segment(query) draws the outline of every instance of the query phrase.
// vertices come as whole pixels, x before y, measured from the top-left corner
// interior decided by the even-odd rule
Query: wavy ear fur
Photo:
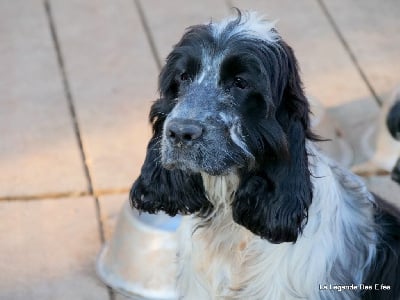
[[[390,109],[386,119],[386,123],[387,127],[393,138],[400,141],[400,91],[396,96],[396,100],[392,107]],[[400,183],[400,158],[399,158],[396,163],[391,173],[391,178],[398,183]]]
[[[388,128],[389,132],[390,132],[394,139],[400,140],[400,96],[399,94],[399,99],[393,105],[389,111],[389,112],[386,119],[386,124]]]
[[[295,242],[307,220],[308,208],[312,200],[312,188],[305,144],[307,138],[316,139],[309,129],[309,104],[303,92],[300,78],[298,73],[296,60],[290,47],[281,41],[281,46],[284,51],[282,55],[286,58],[281,67],[283,73],[282,78],[286,78],[287,83],[281,93],[282,99],[275,100],[277,109],[275,115],[276,120],[280,128],[274,131],[282,133],[280,148],[273,151],[264,150],[262,157],[258,159],[258,166],[253,172],[241,174],[241,182],[233,204],[233,217],[236,222],[244,226],[254,233],[274,243],[289,242]],[[263,144],[270,145],[277,142],[265,140]],[[259,126],[265,130],[274,130],[265,126]],[[267,137],[269,135],[262,132],[261,136]],[[266,145],[265,149],[272,149]]]
[[[150,114],[150,120],[153,125],[153,136],[148,144],[146,157],[140,175],[133,185],[130,192],[130,199],[131,205],[141,211],[152,213],[156,213],[161,210],[172,216],[178,214],[189,214],[197,212],[199,214],[205,214],[211,209],[211,203],[206,199],[201,175],[197,174],[188,174],[179,170],[168,170],[162,167],[161,162],[161,141],[163,124],[167,115],[171,109],[166,99],[159,99],[153,104]]]

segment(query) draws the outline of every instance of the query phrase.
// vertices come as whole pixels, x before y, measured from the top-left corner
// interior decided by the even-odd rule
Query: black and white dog
[[[310,130],[309,105],[303,91],[295,57],[292,50],[281,38],[272,24],[255,13],[241,13],[237,16],[215,23],[190,27],[168,57],[159,79],[160,98],[153,105],[149,116],[154,132],[148,146],[146,158],[139,177],[133,185],[130,196],[132,205],[139,210],[154,213],[161,210],[171,215],[186,214],[181,226],[178,259],[178,287],[181,298],[198,300],[209,299],[270,299],[398,299],[400,295],[400,215],[391,207],[370,193],[360,179],[321,154],[315,146],[316,137]]]
[[[390,108],[386,121],[387,126],[389,131],[393,138],[399,141],[400,141],[400,88],[396,93],[395,97],[395,101],[391,108]],[[391,176],[393,180],[400,184],[400,156],[391,172]]]

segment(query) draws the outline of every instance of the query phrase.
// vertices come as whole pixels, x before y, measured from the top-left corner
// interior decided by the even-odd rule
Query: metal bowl
[[[165,214],[161,213],[154,215],[139,212],[130,208],[128,201],[123,207],[119,216],[115,230],[111,239],[103,248],[98,257],[96,267],[98,275],[107,285],[128,297],[135,299],[154,299],[164,300],[177,299],[177,294],[175,288],[177,239],[176,230],[180,223],[180,217],[170,217]]]

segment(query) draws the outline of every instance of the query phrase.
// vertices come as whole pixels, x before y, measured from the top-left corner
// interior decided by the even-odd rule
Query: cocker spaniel
[[[177,277],[179,296],[183,299],[201,300],[206,299],[270,300],[285,299],[397,299],[400,295],[400,214],[392,207],[369,192],[360,179],[320,153],[315,144],[319,139],[310,129],[309,104],[304,94],[295,56],[291,48],[284,42],[272,24],[254,12],[238,13],[220,22],[190,27],[169,55],[159,77],[160,98],[152,106],[150,115],[153,131],[141,173],[131,189],[130,198],[132,205],[139,210],[154,213],[162,210],[172,216],[179,214],[185,215],[179,230],[178,272]]]
[[[400,141],[400,88],[396,93],[395,97],[395,101],[391,108],[390,109],[388,115],[386,119],[386,124],[390,133],[394,139]],[[391,172],[391,176],[393,180],[400,184],[400,156]]]

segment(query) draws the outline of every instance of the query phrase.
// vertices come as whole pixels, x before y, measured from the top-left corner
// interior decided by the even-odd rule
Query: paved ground
[[[123,299],[107,289],[97,278],[94,271],[94,261],[102,243],[110,236],[116,216],[141,165],[150,131],[146,121],[149,105],[157,96],[156,85],[158,72],[166,55],[187,26],[226,16],[232,6],[260,11],[279,21],[278,28],[298,56],[307,93],[321,102],[328,110],[328,129],[335,127],[353,148],[353,155],[344,163],[352,164],[365,160],[368,155],[361,145],[366,128],[376,119],[380,104],[400,81],[400,2],[396,0],[338,0],[198,1],[176,0],[165,1],[147,0],[84,1],[80,0],[0,0],[0,166],[0,299]],[[394,202],[399,201],[400,189],[385,176],[368,178],[371,188],[384,194]]]

